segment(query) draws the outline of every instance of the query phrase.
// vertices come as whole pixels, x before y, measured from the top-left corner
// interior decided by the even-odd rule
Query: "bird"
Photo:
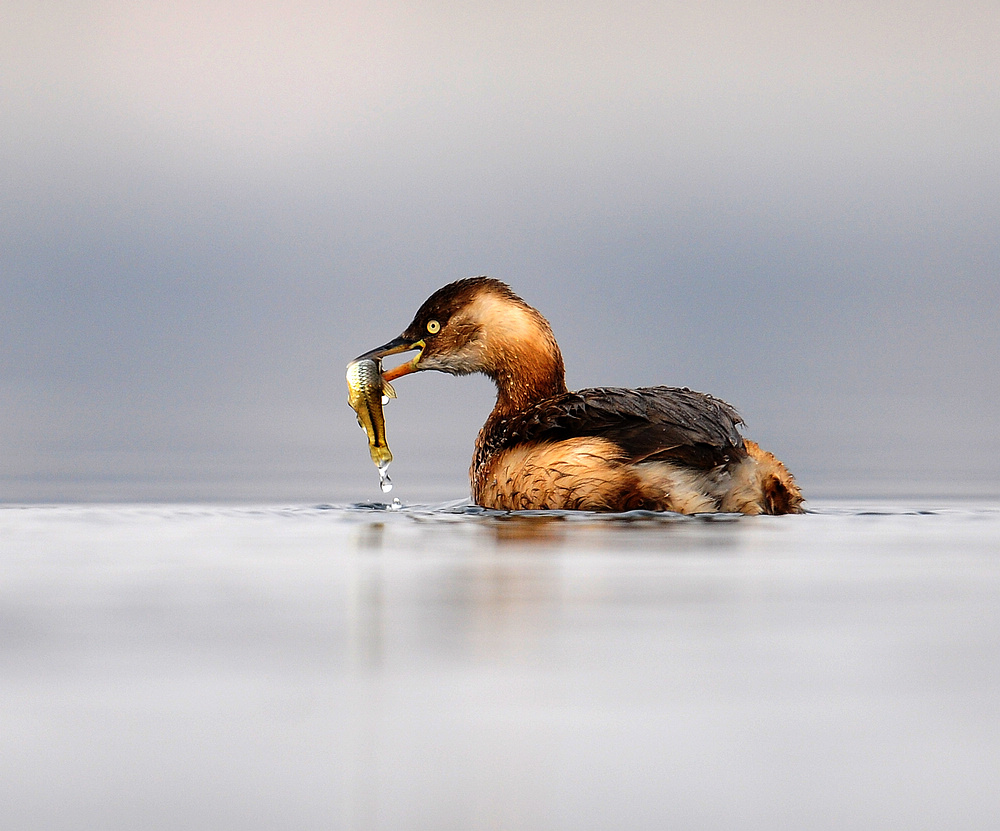
[[[571,391],[567,389],[563,357],[549,322],[505,283],[489,276],[460,278],[430,294],[401,335],[356,358],[378,360],[399,353],[416,351],[414,358],[382,372],[387,383],[410,373],[433,370],[456,375],[483,373],[497,386],[496,402],[476,440],[470,471],[471,497],[478,506],[497,510],[666,511],[681,513],[795,514],[804,512],[802,492],[783,463],[739,432],[743,421],[735,408],[721,399],[683,387],[659,386],[636,388],[598,387]]]

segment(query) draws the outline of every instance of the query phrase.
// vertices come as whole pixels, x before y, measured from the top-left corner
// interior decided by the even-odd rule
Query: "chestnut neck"
[[[504,344],[498,349],[485,372],[497,385],[497,399],[489,421],[511,416],[543,400],[566,392],[564,363],[559,348],[551,333],[543,333],[537,342],[529,343],[521,342]]]

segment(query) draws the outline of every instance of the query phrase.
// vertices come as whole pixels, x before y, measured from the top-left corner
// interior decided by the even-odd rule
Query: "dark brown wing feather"
[[[635,389],[615,388],[592,388],[563,394],[546,400],[494,426],[487,451],[492,453],[525,441],[556,441],[576,437],[599,436],[619,444],[631,461],[671,460],[701,468],[708,468],[728,463],[746,455],[743,440],[737,428],[743,421],[734,408],[719,399],[684,388],[651,387]]]

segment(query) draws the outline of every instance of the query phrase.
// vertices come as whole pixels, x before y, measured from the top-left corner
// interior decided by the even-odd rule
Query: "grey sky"
[[[152,497],[375,498],[378,481],[346,401],[343,367],[350,358],[400,332],[426,294],[450,280],[482,272],[506,280],[550,319],[563,348],[571,385],[680,383],[725,397],[744,413],[749,434],[783,457],[808,490],[831,492],[846,482],[905,489],[919,482],[1000,489],[994,408],[1000,396],[1000,240],[1000,95],[1000,11],[995,2],[797,3],[614,4],[184,3],[175,4],[6,2],[0,8],[0,170],[0,345],[0,499]],[[412,498],[433,488],[460,497],[474,437],[492,402],[489,382],[427,374],[401,380],[387,415],[398,493]]]

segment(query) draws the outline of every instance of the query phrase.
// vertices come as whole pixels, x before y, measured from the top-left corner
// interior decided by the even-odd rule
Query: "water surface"
[[[804,516],[782,518],[493,514],[456,503],[395,509],[380,503],[350,506],[85,505],[0,507],[0,790],[0,823],[7,829],[343,829],[987,828],[1000,813],[1000,507],[992,504],[829,503]]]

